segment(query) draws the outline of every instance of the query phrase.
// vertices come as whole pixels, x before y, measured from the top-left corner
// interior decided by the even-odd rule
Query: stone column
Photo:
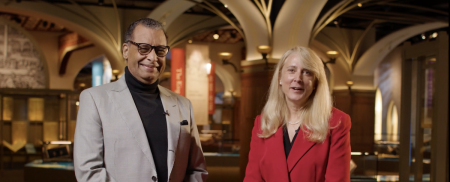
[[[449,119],[448,109],[449,105],[449,74],[448,41],[449,39],[446,31],[440,31],[437,38],[438,44],[438,49],[436,57],[435,69],[436,73],[435,78],[436,83],[434,84],[435,88],[434,96],[433,112],[431,148],[431,181],[449,181],[449,172],[448,174],[449,167],[448,162],[449,146],[448,142],[449,138],[448,130],[449,131],[448,125]]]
[[[410,169],[410,163],[411,125],[411,101],[412,95],[411,91],[412,87],[412,77],[411,79],[412,71],[412,59],[406,53],[411,44],[410,42],[406,42],[403,44],[404,48],[404,52],[402,57],[401,92],[401,104],[399,125],[400,127],[400,136],[399,143],[400,141],[399,150],[399,181],[409,181]]]
[[[248,160],[248,156],[250,149],[250,144],[252,132],[253,127],[256,116],[260,114],[267,100],[268,92],[271,80],[274,72],[273,69],[265,69],[265,64],[263,60],[259,60],[255,61],[243,61],[241,64],[243,72],[241,75],[241,87],[240,114],[239,118],[240,124],[239,135],[240,133],[240,169],[241,181],[243,180]],[[274,67],[273,62],[270,66]]]

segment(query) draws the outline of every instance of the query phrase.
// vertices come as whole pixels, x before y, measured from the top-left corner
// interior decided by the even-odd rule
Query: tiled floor
[[[208,167],[209,175],[207,181],[208,182],[232,182],[239,181],[239,167]],[[3,172],[0,176],[0,182],[24,182],[24,174],[23,170],[8,170]]]
[[[208,167],[209,175],[207,182],[236,182],[240,181],[239,174],[239,167],[222,167],[214,166],[212,167]],[[4,170],[0,175],[0,182],[24,182],[24,174],[23,170]],[[373,181],[381,182],[390,181],[398,181],[398,175],[379,175],[377,176],[352,176],[352,182]],[[424,174],[423,181],[425,182],[430,180],[429,174]],[[414,181],[413,175],[411,176],[409,181]]]
[[[0,181],[3,182],[24,182],[24,171],[22,170],[7,170],[0,173]]]

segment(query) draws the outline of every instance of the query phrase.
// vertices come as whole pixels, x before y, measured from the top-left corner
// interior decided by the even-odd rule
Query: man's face
[[[141,54],[138,50],[138,46],[132,43],[128,42],[123,44],[123,57],[127,62],[128,69],[133,76],[137,79],[143,83],[147,84],[151,84],[155,82],[158,78],[165,65],[165,57],[158,57],[155,53],[154,49],[146,55]],[[135,28],[132,34],[132,41],[138,43],[144,43],[149,44],[153,46],[167,46],[167,41],[165,35],[162,29],[156,30],[144,26],[140,24],[135,27]]]

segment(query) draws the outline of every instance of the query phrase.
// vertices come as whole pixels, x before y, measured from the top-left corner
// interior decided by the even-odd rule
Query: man
[[[123,46],[123,57],[127,62],[125,73],[118,81],[85,90],[81,93],[74,144],[74,163],[75,173],[78,181],[110,181],[117,182],[166,181],[205,181],[207,176],[206,167],[198,135],[197,127],[195,123],[191,104],[189,100],[165,88],[158,85],[158,76],[164,71],[165,63],[165,57],[169,49],[167,45],[167,38],[161,23],[149,18],[144,18],[138,20],[130,25],[125,35],[125,42]]]

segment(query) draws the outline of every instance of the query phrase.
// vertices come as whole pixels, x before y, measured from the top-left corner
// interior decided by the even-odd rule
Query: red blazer
[[[350,161],[351,159],[350,134],[351,123],[349,115],[333,107],[332,112],[332,116],[330,120],[330,126],[335,128],[331,129],[329,134],[322,144],[309,141],[304,138],[304,133],[300,130],[297,135],[287,160],[285,156],[283,140],[283,130],[281,126],[275,134],[268,138],[263,139],[258,137],[256,133],[261,133],[260,125],[261,123],[261,115],[257,116],[253,130],[249,155],[244,182],[259,182],[263,181],[270,182],[328,182],[350,182]]]

